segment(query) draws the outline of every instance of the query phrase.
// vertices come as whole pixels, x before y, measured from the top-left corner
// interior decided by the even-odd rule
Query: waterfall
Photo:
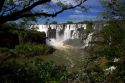
[[[60,34],[59,34],[61,30],[65,29],[64,30],[63,35],[63,40],[72,39],[77,38],[80,36],[78,34],[80,33],[76,30],[79,28],[83,28],[86,29],[86,24],[65,24],[65,28],[63,25],[64,24],[57,25],[59,24],[52,24],[50,25],[37,25],[38,29],[38,31],[45,32],[47,36],[48,32],[49,34],[48,29],[51,28],[52,30],[56,30],[56,39],[60,38]],[[71,34],[71,32],[72,32],[72,33]]]
[[[60,29],[58,27],[56,30],[56,38],[59,42],[60,39],[59,34]]]
[[[90,32],[86,40],[84,40],[84,44],[83,48],[88,47],[90,42],[92,41],[92,35],[95,33],[92,32],[91,34]]]
[[[45,32],[46,34],[47,37],[48,28],[45,28],[49,26],[47,25],[38,25],[38,29],[39,27],[38,31]]]
[[[47,40],[47,42],[49,45],[58,46],[60,45],[63,46],[63,42],[71,39],[72,40],[77,41],[73,39],[82,39],[83,42],[82,43],[84,42],[84,46],[83,46],[84,48],[88,46],[89,46],[89,42],[91,42],[93,33],[90,33],[87,37],[87,39],[83,40],[81,36],[82,36],[87,33],[84,33],[84,31],[86,28],[87,27],[86,24],[52,24],[48,25],[34,25],[38,27],[38,31],[45,32],[47,37],[48,37]],[[83,34],[81,34],[82,32],[80,31],[83,31]]]
[[[68,25],[65,27],[64,34],[64,40],[70,39],[71,38],[71,34],[70,25]]]

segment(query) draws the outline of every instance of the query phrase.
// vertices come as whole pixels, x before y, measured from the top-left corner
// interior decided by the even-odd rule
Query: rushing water
[[[47,41],[46,39],[47,44],[55,47],[63,46],[63,45],[65,41],[65,45],[67,40],[73,40],[69,42],[71,42],[71,43],[75,41],[79,41],[78,40],[81,42],[78,42],[83,44],[80,44],[82,48],[84,48],[88,46],[89,46],[89,42],[91,42],[93,33],[91,33],[87,36],[86,37],[87,33],[85,33],[86,27],[88,25],[84,24],[59,24],[61,25],[57,24],[57,25],[52,24],[50,25],[34,25],[38,27],[38,31],[45,32],[47,37]]]
[[[57,64],[61,65],[62,64],[66,66],[67,66],[68,70],[73,71],[79,70],[79,68],[80,68],[82,64],[81,64],[83,59],[86,58],[84,57],[88,55],[88,53],[84,51],[84,50],[80,48],[81,49],[75,48],[73,48],[69,46],[64,46],[62,47],[58,47],[58,48],[54,53],[50,55],[42,56],[41,58],[48,61],[52,61]]]
[[[50,45],[57,49],[53,54],[41,57],[45,60],[51,60],[58,64],[62,64],[67,66],[69,69],[70,70],[76,70],[80,67],[82,59],[87,55],[89,54],[84,51],[85,46],[86,47],[89,46],[89,42],[91,42],[93,33],[89,33],[87,37],[88,38],[83,39],[83,35],[87,33],[84,33],[84,32],[86,28],[86,24],[68,24],[64,25],[37,25],[38,29],[38,31],[45,32],[47,36],[48,37],[46,41],[48,45]],[[70,44],[71,42],[72,44],[71,46]],[[69,44],[67,44],[68,41]],[[73,45],[74,44],[76,45]]]

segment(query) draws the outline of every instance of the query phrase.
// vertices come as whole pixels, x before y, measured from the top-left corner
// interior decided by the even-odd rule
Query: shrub
[[[0,53],[4,53],[9,51],[9,49],[7,48],[1,48],[0,46]]]
[[[13,31],[0,31],[0,40],[1,38],[0,43],[0,47],[14,48],[15,46],[19,44],[18,34]]]
[[[110,22],[112,23],[108,23],[110,24],[106,26],[101,30],[101,35],[102,33],[103,37],[105,44],[112,46],[120,44],[124,42],[125,40],[124,35],[125,37],[124,31],[125,33],[125,29],[123,27],[119,27],[122,25],[120,25],[116,22]]]
[[[56,81],[60,82],[61,81],[66,80],[67,76],[67,72],[66,67],[62,66],[58,66],[53,63],[47,62],[44,61],[39,59],[37,59],[27,62],[23,62],[23,64],[21,64],[17,62],[12,60],[5,63],[0,66],[0,82],[11,83],[19,82],[20,83],[47,83],[51,81],[53,82]]]
[[[18,28],[22,27],[16,24],[9,24],[5,23],[7,24],[0,25],[0,39],[1,39],[0,43],[0,47],[14,48],[15,46],[20,44],[30,42],[31,43],[46,44],[46,34],[44,32],[40,32],[35,30],[31,30],[27,29],[24,25],[23,27],[25,27],[25,29],[20,29]]]
[[[103,57],[106,57],[104,58],[108,61],[104,62],[103,66],[105,66],[104,69],[104,70],[107,69],[112,68],[110,67],[114,66],[117,68],[109,72],[105,71],[106,79],[104,80],[110,83],[124,83],[125,81],[125,75],[124,77],[125,71],[125,62],[124,58],[125,54],[125,33],[124,24],[123,24],[119,21],[112,21],[102,29],[100,33],[101,34],[103,39],[104,39],[104,43],[102,43],[102,46],[100,43],[100,47],[103,47],[100,50],[95,53],[95,55],[97,55],[98,60]],[[97,63],[99,63],[101,68],[103,68],[99,62]],[[115,61],[115,59],[118,59],[118,61]],[[124,22],[123,20],[122,22]]]
[[[25,43],[29,42],[32,43],[45,44],[46,42],[46,34],[44,32],[40,32],[33,30],[20,30],[19,33],[19,37],[20,43]]]
[[[17,56],[26,57],[31,57],[35,56],[40,55],[48,54],[54,51],[54,49],[46,45],[36,44],[32,44],[28,43],[26,44],[22,44],[15,47],[15,49],[13,49],[12,48],[11,53]]]
[[[0,43],[0,47],[14,48],[16,44],[17,46],[19,44],[19,40],[18,35],[16,32],[17,31],[16,26],[16,24],[14,24],[8,23],[10,24],[6,23],[1,25],[0,26],[0,40],[1,38]]]

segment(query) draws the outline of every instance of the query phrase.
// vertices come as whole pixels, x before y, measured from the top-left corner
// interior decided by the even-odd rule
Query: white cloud
[[[59,1],[57,0],[51,0],[51,2],[56,3]]]
[[[70,4],[75,5],[79,3],[79,1],[82,1],[80,0],[76,2],[76,0],[51,0],[51,2],[55,3],[60,2],[65,4],[66,5]]]
[[[77,14],[81,14],[83,12],[79,10],[75,10],[76,15]]]
[[[83,19],[91,20],[89,19],[96,19],[97,17],[97,16],[85,15],[71,15],[70,14],[69,19],[75,20],[74,19],[80,20]]]
[[[100,13],[101,11],[102,10],[94,9],[95,8],[88,10],[91,12]]]
[[[84,15],[70,15],[69,18],[72,19],[80,18],[84,18]]]

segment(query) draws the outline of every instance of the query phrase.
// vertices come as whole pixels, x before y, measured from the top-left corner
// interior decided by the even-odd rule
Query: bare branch
[[[34,3],[30,6],[28,6],[28,7],[21,10],[13,13],[9,15],[5,16],[0,16],[0,24],[4,23],[8,21],[11,21],[16,20],[20,18],[22,14],[28,11],[29,11],[35,7],[41,4],[42,4],[52,1],[50,0],[40,0]]]
[[[44,5],[42,4],[52,1],[50,0],[39,0],[37,1],[32,3],[32,4],[26,7],[24,4],[25,8],[24,6],[22,10],[14,11],[16,12],[11,12],[11,13],[4,16],[2,14],[0,17],[0,24],[4,23],[8,21],[12,21],[16,20],[20,18],[26,17],[41,16],[50,17],[54,17],[66,10],[72,9],[82,5],[86,0],[79,0],[78,4],[76,5],[68,5],[64,6],[66,5],[62,6],[62,9],[55,12],[56,13],[39,12],[33,13],[35,12],[31,12],[32,9],[39,5]],[[28,3],[30,4],[30,2]]]
[[[26,17],[39,16],[43,16],[50,17],[54,17],[66,10],[72,9],[77,7],[83,4],[86,0],[85,1],[81,1],[80,3],[75,6],[74,6],[67,8],[63,8],[62,10],[58,11],[57,12],[52,14],[50,13],[51,14],[47,13],[42,13],[44,12],[40,13],[30,14],[23,14],[22,17]]]

